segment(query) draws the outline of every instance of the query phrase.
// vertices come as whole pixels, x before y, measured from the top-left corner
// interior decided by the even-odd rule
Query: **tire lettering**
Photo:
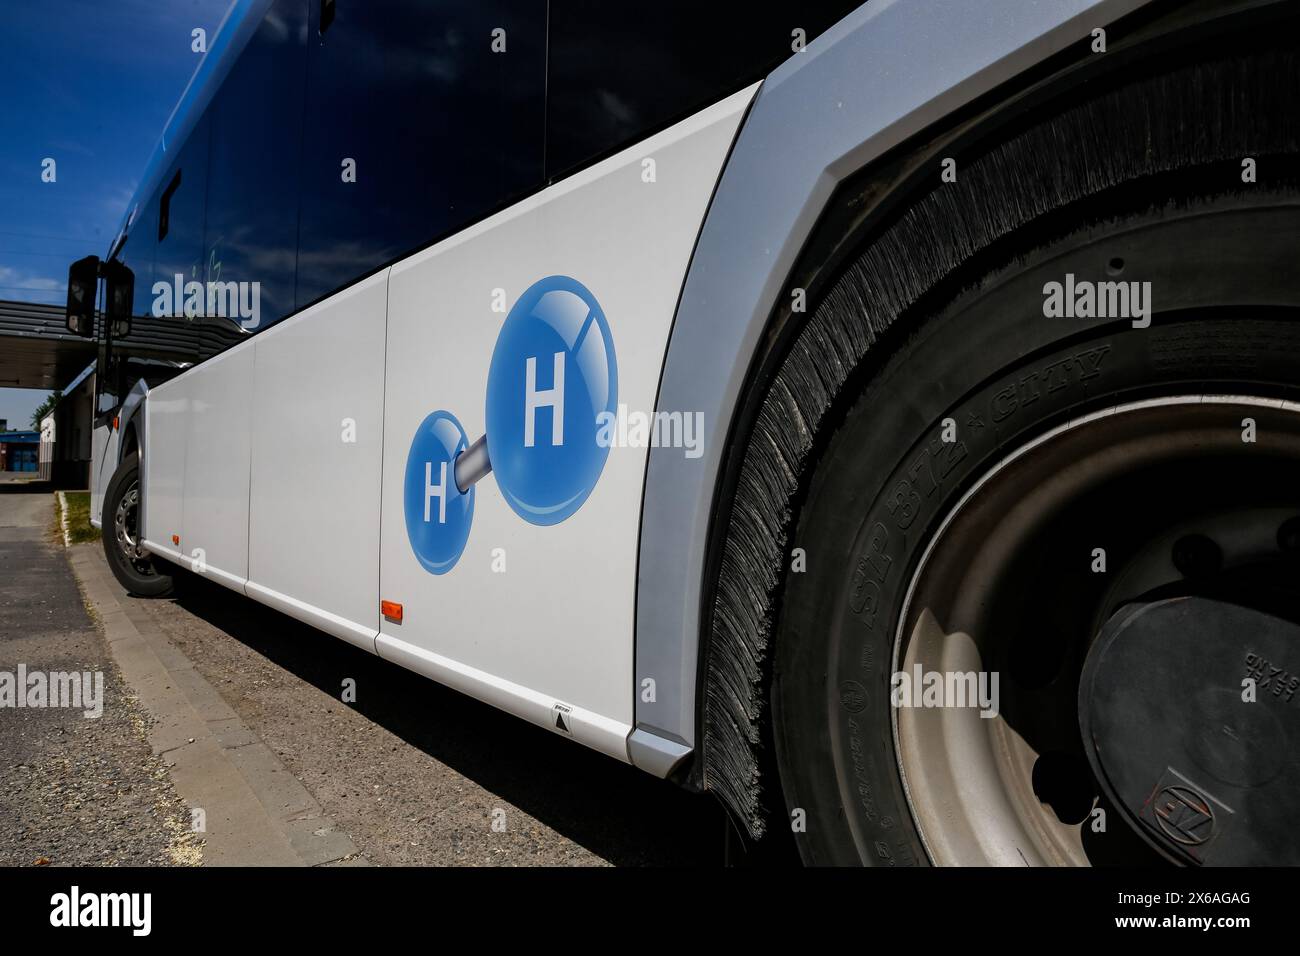
[[[851,587],[850,605],[854,613],[864,614],[864,621],[869,628],[873,628],[881,603],[881,585],[886,579],[892,562],[885,550],[889,537],[888,529],[878,521],[872,528],[865,553],[855,569]]]

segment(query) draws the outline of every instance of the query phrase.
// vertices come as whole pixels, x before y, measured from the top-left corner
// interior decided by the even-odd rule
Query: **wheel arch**
[[[110,414],[107,425],[110,430],[110,438],[104,449],[105,460],[95,465],[105,491],[123,461],[134,451],[138,453],[142,463],[146,452],[146,425],[145,404],[149,391],[147,383],[140,379],[130,390],[116,411]],[[106,500],[101,502],[101,508],[106,506]]]
[[[145,429],[146,425],[145,404],[149,390],[145,380],[140,380],[128,393],[117,415],[117,425],[121,438],[119,442],[114,468],[133,450],[137,450],[143,459],[145,451]]]
[[[1186,15],[1158,3],[1078,3],[1037,11],[1011,29],[989,30],[989,13],[959,5],[918,0],[860,10],[770,77],[757,98],[720,182],[685,284],[661,382],[659,410],[703,412],[706,427],[702,458],[690,460],[671,449],[650,450],[638,574],[636,682],[655,677],[656,702],[637,697],[636,726],[630,745],[635,764],[663,776],[673,772],[690,785],[715,791],[754,836],[763,830],[757,783],[761,702],[747,696],[767,649],[753,631],[765,608],[755,601],[755,616],[724,621],[723,647],[713,635],[714,593],[734,494],[750,437],[782,350],[813,315],[813,303],[869,231],[915,188],[921,167],[936,177],[939,150],[979,131],[1010,104],[1027,99],[1085,59],[1093,27],[1114,28],[1110,47],[1120,53],[1125,35],[1145,43],[1250,4],[1219,4]],[[772,473],[764,484],[772,513],[747,515],[755,541],[776,542],[792,517],[793,484]],[[772,591],[783,557],[753,544],[732,606]],[[909,61],[938,65],[917,88],[882,90],[884,104],[850,99],[876,75],[910,78]],[[795,288],[807,289],[808,311],[796,315],[785,298]],[[800,420],[792,401],[785,426]],[[800,148],[787,148],[796,128]],[[918,51],[918,35],[930,45]]]

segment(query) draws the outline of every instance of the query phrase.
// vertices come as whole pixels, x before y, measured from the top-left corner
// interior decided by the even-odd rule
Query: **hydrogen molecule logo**
[[[488,457],[503,495],[516,514],[535,525],[554,525],[578,511],[596,485],[610,450],[597,440],[599,413],[616,414],[617,366],[611,333],[604,312],[588,288],[568,276],[550,276],[531,285],[514,304],[500,332],[489,368],[486,407]]]
[[[442,410],[429,414],[417,429],[408,454],[404,488],[404,504],[406,525],[412,550],[422,566],[431,573],[444,574],[455,566],[468,540],[474,509],[474,488],[461,490],[454,479],[456,458],[468,447],[467,437],[456,417]]]
[[[575,513],[594,490],[610,450],[598,440],[598,418],[603,411],[615,415],[617,404],[617,368],[613,343],[606,317],[591,292],[574,279],[553,275],[531,285],[514,304],[498,336],[488,371],[486,407],[487,434],[470,445],[459,421],[449,411],[434,411],[419,425],[407,457],[404,494],[406,524],[412,550],[426,571],[441,575],[454,567],[465,547],[473,519],[474,484],[493,471],[504,498],[515,513],[535,525],[556,525]]]

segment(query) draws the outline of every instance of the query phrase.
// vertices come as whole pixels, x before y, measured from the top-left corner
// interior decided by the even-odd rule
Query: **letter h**
[[[564,352],[555,352],[554,357],[553,386],[549,389],[540,390],[536,388],[537,368],[537,358],[531,357],[526,358],[526,371],[524,447],[533,447],[535,443],[535,420],[538,409],[549,406],[552,410],[552,445],[563,445],[564,395]]]
[[[436,485],[432,483],[432,463],[426,460],[425,481],[424,522],[430,522],[431,499],[437,497],[439,501],[438,514],[438,520],[440,524],[445,523],[445,515],[447,476],[447,462],[440,462],[440,482]]]

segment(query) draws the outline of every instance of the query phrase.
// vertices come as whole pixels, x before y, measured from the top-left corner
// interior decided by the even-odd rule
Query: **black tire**
[[[105,491],[102,515],[102,541],[109,566],[117,580],[129,593],[143,597],[165,597],[173,591],[173,577],[162,570],[165,565],[151,555],[139,544],[140,474],[138,452],[131,452],[120,463]]]
[[[778,596],[770,690],[772,736],[786,811],[802,811],[805,825],[794,834],[804,861],[812,864],[924,865],[930,858],[900,771],[889,685],[909,584],[944,519],[990,467],[1059,425],[1104,408],[1161,396],[1220,393],[1300,399],[1300,289],[1294,277],[1300,239],[1294,144],[1275,157],[1279,177],[1266,187],[1244,188],[1215,145],[1201,139],[1184,155],[1154,158],[1161,175],[1144,174],[1139,189],[1112,170],[1097,175],[1117,185],[1074,206],[1048,189],[1052,176],[1025,175],[1017,202],[1043,211],[989,252],[975,243],[959,270],[937,275],[910,300],[933,305],[912,319],[909,333],[892,337],[892,353],[847,376],[827,420],[839,423],[818,444],[788,548],[806,551],[806,573],[788,573]],[[1117,276],[1152,282],[1155,312],[1151,326],[1044,317],[1044,284],[1069,274],[1098,283]],[[1156,150],[1168,142],[1191,143],[1194,137],[1168,137],[1169,127],[1217,117],[1178,115],[1187,103],[1142,99],[1161,88],[1157,79],[1127,112],[1121,99],[1106,129]],[[1232,65],[1243,98],[1236,128],[1214,127],[1247,148],[1285,120],[1267,90],[1248,81],[1251,66]],[[841,303],[878,303],[877,269],[849,265],[831,295]],[[1208,465],[1173,485],[1158,485],[1170,508],[1195,505],[1216,473]],[[1050,688],[1075,699],[1080,661],[1068,652],[1053,660]],[[1133,832],[1118,824],[1107,848],[1089,850],[1093,862],[1122,858]],[[1026,617],[1033,602],[1035,569],[1021,567]],[[1126,147],[1094,153],[1095,162],[1128,163]],[[1035,133],[1040,143],[1071,127],[1052,119]],[[879,317],[849,316],[839,320],[848,326],[878,328]],[[943,442],[940,437],[949,418],[958,424],[959,441]],[[1194,70],[1164,88],[1211,75]],[[1050,369],[1064,370],[1053,386],[1041,387]],[[1239,428],[1233,416],[1221,416],[1223,429]],[[1141,508],[1126,513],[1126,520],[1140,520]]]

